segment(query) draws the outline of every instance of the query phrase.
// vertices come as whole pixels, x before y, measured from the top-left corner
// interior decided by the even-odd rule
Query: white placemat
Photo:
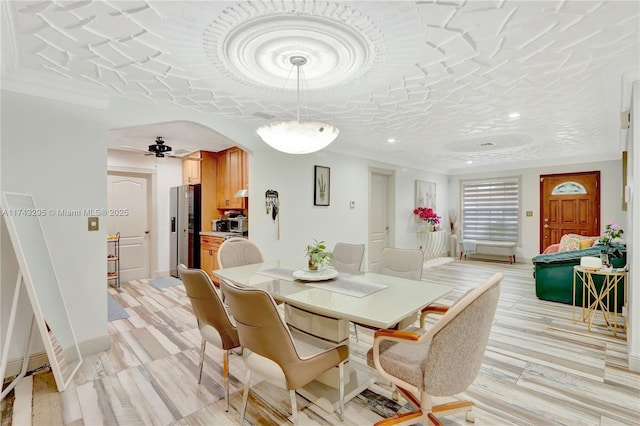
[[[334,280],[315,283],[307,283],[306,285],[351,296],[358,297],[364,297],[386,288],[386,285],[360,282],[355,280],[338,277],[338,278]]]
[[[258,273],[264,275],[278,279],[281,279],[290,281],[294,281],[295,279],[293,275],[294,269],[285,268],[279,267],[258,271]]]

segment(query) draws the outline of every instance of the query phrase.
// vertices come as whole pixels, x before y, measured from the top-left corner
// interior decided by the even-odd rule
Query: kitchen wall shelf
[[[120,233],[107,235],[107,244],[108,248],[107,253],[107,282],[116,287],[120,287]]]

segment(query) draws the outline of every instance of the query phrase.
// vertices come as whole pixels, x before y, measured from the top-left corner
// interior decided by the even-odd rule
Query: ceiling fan
[[[148,149],[146,151],[142,149],[130,146],[121,146],[128,150],[143,152],[145,153],[145,156],[149,156],[153,155],[157,158],[166,158],[164,157],[175,158],[185,160],[202,161],[198,158],[185,157],[183,156],[189,154],[189,151],[181,149],[174,151],[171,146],[166,145],[164,140],[162,136],[157,136],[154,144],[148,145]]]
[[[154,144],[148,146],[149,155],[154,154],[156,157],[161,158],[165,157],[165,152],[169,152],[172,151],[172,147],[165,145],[165,143],[162,136],[157,136]]]

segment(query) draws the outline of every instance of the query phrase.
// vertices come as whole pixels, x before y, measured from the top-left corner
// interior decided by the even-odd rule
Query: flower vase
[[[600,258],[602,263],[604,267],[608,267],[610,266],[609,255],[606,251],[602,251],[600,254]]]
[[[418,232],[424,233],[425,232],[429,232],[430,230],[430,224],[424,221],[421,221],[419,224]]]
[[[318,269],[318,265],[310,259],[308,261],[308,269],[311,271],[317,271]]]

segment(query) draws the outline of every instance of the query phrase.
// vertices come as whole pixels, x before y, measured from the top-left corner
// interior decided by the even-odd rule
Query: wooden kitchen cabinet
[[[217,258],[217,252],[223,240],[222,237],[205,236],[201,236],[201,269],[205,271],[216,285],[219,286],[219,280],[211,271],[218,269]]]
[[[196,184],[201,184],[201,227],[200,232],[211,231],[211,220],[219,218],[218,208],[217,177],[217,153],[206,151],[196,151],[185,158],[191,158],[198,159],[198,161],[183,159],[182,163],[183,185]]]
[[[238,147],[234,147],[218,153],[218,161],[217,165],[218,179],[218,209],[246,209],[245,198],[235,198],[234,194],[238,191],[246,187],[247,179],[246,153]]]
[[[202,183],[201,168],[202,167],[200,159],[202,158],[199,150],[185,157],[182,161],[182,181],[183,185],[194,184],[198,184]]]

